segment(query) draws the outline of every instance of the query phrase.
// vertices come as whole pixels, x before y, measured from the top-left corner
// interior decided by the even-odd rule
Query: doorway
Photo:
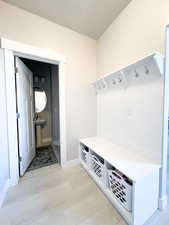
[[[17,111],[18,111],[18,132],[19,160],[20,175],[23,176],[26,171],[30,171],[36,169],[58,163],[60,164],[60,129],[59,106],[59,81],[58,76],[59,71],[58,65],[51,64],[34,60],[32,60],[20,57],[15,57],[16,75]]]
[[[65,83],[66,77],[66,60],[65,56],[54,51],[53,50],[40,48],[34,46],[28,45],[10,40],[4,38],[0,38],[0,42],[4,60],[5,73],[6,83],[6,95],[7,109],[8,131],[8,141],[9,145],[8,147],[9,151],[10,185],[11,186],[17,185],[19,181],[18,144],[18,135],[16,115],[16,95],[15,76],[15,72],[14,58],[15,56],[22,57],[28,59],[49,63],[56,65],[58,65],[59,69],[59,96],[60,122],[60,158],[61,166],[63,167],[67,166],[67,159],[66,155],[67,147],[67,139],[66,126],[67,122],[66,113],[66,81]]]

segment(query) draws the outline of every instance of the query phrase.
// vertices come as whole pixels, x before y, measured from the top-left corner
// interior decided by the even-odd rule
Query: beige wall
[[[97,58],[97,74],[100,76],[106,74],[110,72],[126,66],[139,58],[143,57],[150,54],[155,51],[163,53],[165,52],[165,27],[169,22],[169,0],[132,0],[126,8],[122,12],[105,32],[102,36],[98,41]],[[163,175],[160,179],[160,183],[163,183],[163,187],[160,187],[160,203],[162,207],[165,207],[166,195],[166,165],[164,160],[163,165],[163,169],[162,171]],[[136,93],[131,93],[130,98],[132,95],[136,97]],[[153,140],[160,141],[158,136]],[[156,91],[160,91],[159,87],[156,87]],[[151,140],[151,144],[154,144],[150,138],[149,141]],[[159,141],[156,147],[161,143]],[[152,150],[152,146],[149,146],[151,150]],[[149,110],[151,107],[149,103]],[[153,116],[151,119],[155,116],[153,112]],[[138,87],[136,91],[139,91]],[[153,136],[155,133],[153,131]],[[121,117],[124,119],[124,116]],[[149,94],[152,92],[148,92]],[[125,123],[126,126],[126,120]]]
[[[43,48],[48,48],[53,50],[66,56],[67,60],[66,71],[66,85],[67,91],[66,95],[67,117],[67,138],[68,142],[67,159],[73,159],[77,157],[78,138],[96,134],[96,103],[94,91],[89,85],[91,81],[95,80],[97,75],[101,75],[120,68],[139,58],[156,51],[164,52],[164,44],[165,26],[169,21],[169,0],[132,0],[130,4],[128,5],[97,42],[89,38],[30,13],[0,1],[0,36],[13,40]],[[96,76],[96,50],[97,48],[97,68],[98,72]]]
[[[110,72],[118,69],[131,63],[132,61],[144,56],[150,54],[154,51],[164,52],[165,38],[165,25],[169,23],[169,0],[132,0],[129,4],[105,32],[99,40],[98,43],[97,66],[99,76]]]
[[[66,96],[67,100],[66,104],[67,108],[67,138],[68,142],[67,153],[67,159],[72,159],[77,158],[78,150],[78,141],[79,137],[83,137],[93,135],[96,133],[96,102],[94,92],[89,84],[96,78],[96,41],[63,27],[42,18],[0,1],[0,37],[8,38],[8,39],[43,48],[48,48],[66,56],[67,60],[66,71],[66,87],[67,91]]]

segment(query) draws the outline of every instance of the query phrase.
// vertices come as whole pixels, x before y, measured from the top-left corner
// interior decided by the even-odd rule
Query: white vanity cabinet
[[[80,161],[82,165],[88,173],[119,212],[121,214],[128,224],[135,225],[143,225],[153,214],[157,210],[158,206],[159,188],[159,173],[160,165],[149,162],[148,160],[139,155],[120,146],[114,145],[109,141],[105,139],[98,137],[90,137],[92,138],[81,139],[79,149]],[[87,151],[87,160],[84,160],[82,152],[84,151],[84,147]]]

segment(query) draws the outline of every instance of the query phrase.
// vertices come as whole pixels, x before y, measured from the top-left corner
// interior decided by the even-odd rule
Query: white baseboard
[[[158,206],[159,210],[163,210],[167,207],[168,201],[168,196],[166,195],[164,196],[160,199],[159,200]]]
[[[19,177],[17,176],[12,179],[9,179],[9,187],[11,187],[16,186],[19,182]]]
[[[146,221],[144,225],[154,225],[158,224],[160,217],[162,212],[160,210],[156,210],[156,212]]]
[[[80,165],[80,163],[79,159],[73,159],[75,160],[70,160],[66,162],[61,166],[64,168],[66,168],[78,165],[79,163]]]
[[[1,191],[0,194],[0,208],[1,208],[3,203],[6,196],[7,191],[9,187],[10,183],[9,178],[4,185],[4,186]]]

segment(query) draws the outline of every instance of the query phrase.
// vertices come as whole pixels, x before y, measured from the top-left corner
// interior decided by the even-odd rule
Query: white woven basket
[[[132,211],[132,181],[130,180],[125,176],[121,173],[116,170],[109,169],[108,172],[109,177],[109,181],[110,189],[112,193],[121,205],[125,207],[128,211]]]
[[[91,159],[90,166],[93,172],[97,177],[103,181],[104,181],[104,161],[101,161],[95,154],[91,154]]]

